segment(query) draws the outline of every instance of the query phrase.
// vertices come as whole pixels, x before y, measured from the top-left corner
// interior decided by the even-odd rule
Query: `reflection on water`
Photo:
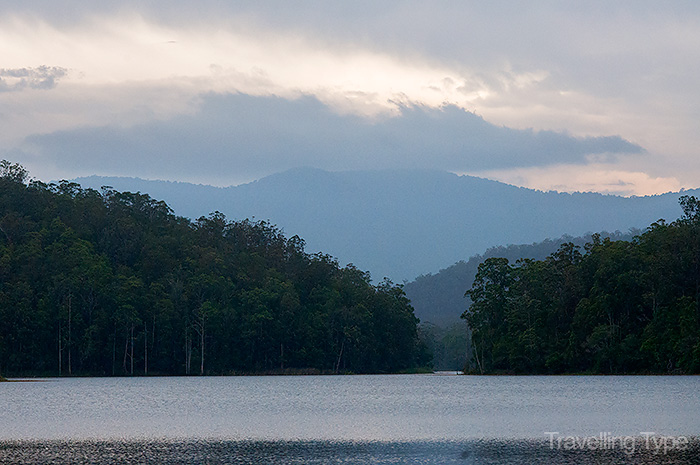
[[[700,463],[700,377],[495,377],[406,375],[398,376],[351,376],[56,379],[43,382],[0,384],[0,463],[41,463],[292,464],[613,464]],[[653,439],[688,437],[687,447],[660,451],[644,447],[645,432],[654,432]]]
[[[66,463],[83,464],[144,463],[175,464],[262,464],[270,465],[303,464],[455,464],[467,465],[506,464],[521,465],[546,464],[550,465],[567,464],[587,465],[600,464],[666,464],[687,465],[696,464],[700,455],[700,444],[696,439],[683,450],[660,453],[642,449],[634,451],[612,450],[581,450],[565,451],[552,449],[546,441],[526,440],[417,441],[407,442],[305,441],[226,441],[222,440],[146,441],[55,441],[0,441],[0,463],[22,463],[45,464]]]
[[[397,375],[393,376],[344,376],[109,378],[62,379],[28,383],[1,383],[0,391],[0,439],[70,439],[151,438],[257,440],[436,441],[484,438],[544,438],[544,432],[591,436],[604,432],[614,435],[638,435],[646,431],[662,435],[700,435],[700,377],[497,377]]]

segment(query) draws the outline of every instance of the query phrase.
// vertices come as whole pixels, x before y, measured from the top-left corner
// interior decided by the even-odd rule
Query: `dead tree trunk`
[[[200,337],[200,349],[201,353],[200,362],[200,375],[204,375],[204,363],[205,357],[204,359],[205,353],[204,351],[205,347],[205,328],[203,320],[202,323]]]
[[[62,375],[62,352],[63,348],[62,345],[62,338],[60,321],[59,320],[58,333],[58,376],[61,377]]]
[[[148,339],[147,324],[144,320],[144,375],[148,375]]]
[[[335,367],[335,374],[338,374],[339,372],[339,368],[343,353],[344,349],[345,341],[345,339],[343,339]]]
[[[131,347],[130,368],[130,374],[133,375],[134,373],[134,325],[132,321],[131,330]]]
[[[200,375],[204,374],[205,347],[205,316],[199,316],[198,321],[194,322],[193,327],[199,336],[200,340]]]
[[[72,309],[72,294],[69,294],[68,301],[68,348],[67,346],[68,352],[68,370],[69,376],[72,375],[71,353],[72,345],[71,329]]]
[[[113,338],[113,346],[112,367],[112,376],[116,375],[115,374],[116,368],[116,347],[117,331],[117,327],[115,323]]]
[[[191,339],[189,336],[189,330],[186,330],[186,337],[185,346],[186,358],[185,363],[186,375],[190,375],[191,359],[191,354],[192,350],[191,345]]]

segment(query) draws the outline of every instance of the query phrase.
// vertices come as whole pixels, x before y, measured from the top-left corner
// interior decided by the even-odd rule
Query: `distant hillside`
[[[371,272],[376,282],[386,275],[396,281],[410,280],[421,274],[433,272],[498,245],[531,243],[568,234],[575,236],[597,231],[626,231],[634,227],[643,228],[660,218],[671,220],[679,218],[678,193],[646,197],[625,198],[591,193],[572,194],[536,191],[479,178],[436,171],[367,171],[333,172],[305,168],[292,170],[266,177],[254,182],[227,188],[137,179],[92,177],[77,179],[83,186],[97,188],[107,184],[121,191],[140,191],[167,202],[178,215],[195,218],[217,210],[234,220],[248,218],[267,219],[282,228],[287,236],[299,235],[307,241],[307,250],[327,252],[337,257],[341,264],[352,263]]]
[[[539,243],[493,247],[482,254],[473,256],[467,261],[462,260],[447,268],[435,274],[422,275],[404,286],[404,290],[411,301],[417,317],[423,322],[427,322],[443,327],[447,327],[460,321],[460,315],[468,308],[470,301],[464,294],[472,285],[480,263],[489,258],[499,257],[506,258],[513,264],[520,259],[542,260],[554,252],[565,242],[571,242],[581,247],[591,240],[591,235],[581,237],[564,236],[554,240],[548,239]],[[619,232],[615,233],[602,233],[601,237],[608,237],[614,240],[630,240],[641,231],[636,230],[625,234]]]

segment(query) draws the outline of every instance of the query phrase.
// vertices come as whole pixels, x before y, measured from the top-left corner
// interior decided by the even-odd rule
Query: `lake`
[[[293,463],[585,463],[655,463],[668,459],[675,463],[695,463],[700,425],[700,377],[631,376],[609,377],[588,376],[496,377],[429,375],[380,375],[372,376],[192,377],[134,378],[70,378],[0,384],[0,463],[15,461],[52,463],[58,456],[68,463],[108,463],[117,459],[148,463]],[[79,457],[90,457],[97,462],[80,462]],[[655,462],[646,462],[648,454],[654,452]]]

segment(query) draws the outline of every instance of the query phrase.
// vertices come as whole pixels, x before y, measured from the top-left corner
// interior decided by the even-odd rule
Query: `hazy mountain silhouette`
[[[628,198],[590,193],[562,193],[537,191],[479,178],[436,171],[404,170],[330,172],[309,168],[300,168],[272,175],[247,184],[224,188],[176,182],[150,181],[133,178],[86,177],[77,179],[83,186],[97,188],[106,184],[118,190],[139,191],[166,201],[178,215],[195,218],[217,210],[234,219],[252,218],[269,220],[282,228],[288,236],[298,235],[306,241],[308,252],[322,251],[338,258],[341,264],[353,263],[361,269],[370,271],[375,281],[387,276],[396,281],[409,280],[421,274],[433,272],[498,245],[530,243],[569,234],[573,236],[604,230],[611,231],[643,228],[662,217],[671,221],[679,216],[678,193]]]

